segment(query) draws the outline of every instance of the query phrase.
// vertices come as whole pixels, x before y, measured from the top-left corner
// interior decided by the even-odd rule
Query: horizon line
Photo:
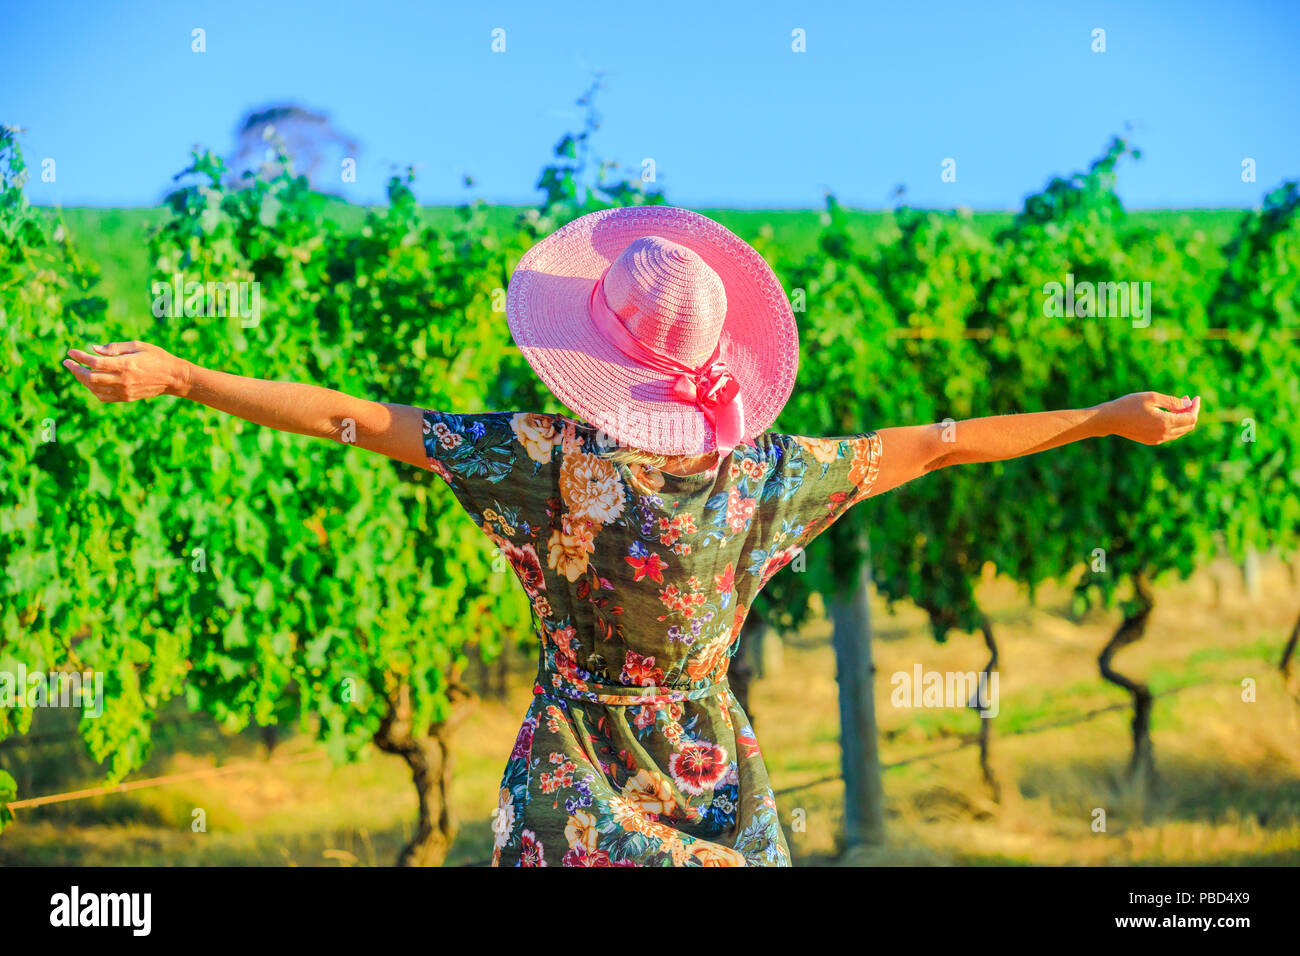
[[[1019,214],[1024,208],[955,206],[899,205],[878,207],[858,206],[840,202],[841,207],[852,212],[889,213],[901,208],[909,208],[934,211],[965,211],[982,214]],[[741,206],[704,203],[682,206],[672,203],[664,203],[677,208],[720,210],[735,212],[804,212],[825,213],[825,206]],[[1125,206],[1124,212],[1251,212],[1258,206],[1209,205]],[[64,204],[31,202],[31,207],[39,209],[150,210],[167,208],[166,203],[161,201],[155,204],[102,204],[79,202]],[[493,202],[484,200],[489,207],[524,210],[540,208],[537,203],[519,202]],[[388,203],[353,202],[331,194],[325,195],[342,205],[360,208],[384,208]],[[468,202],[420,202],[420,208],[453,209],[465,206]]]

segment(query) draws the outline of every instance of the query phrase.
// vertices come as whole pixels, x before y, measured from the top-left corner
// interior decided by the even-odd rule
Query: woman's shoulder
[[[767,464],[777,466],[799,459],[808,454],[835,445],[833,440],[822,439],[771,431],[754,436],[750,445],[737,446],[737,452],[743,455],[749,455]]]
[[[756,437],[754,454],[774,480],[779,481],[791,476],[813,476],[824,479],[832,479],[840,472],[846,472],[851,482],[856,483],[873,478],[880,460],[880,442],[876,431],[865,431],[851,435],[824,437],[769,432]]]
[[[573,442],[576,429],[584,424],[563,415],[518,411],[446,412],[426,409],[423,414],[424,443],[431,468],[451,481],[471,482],[480,478],[496,484],[515,476],[535,476],[545,466],[553,464],[560,449]]]
[[[593,428],[590,424],[558,413],[549,413],[505,410],[474,412],[454,412],[425,409],[424,414],[426,432],[432,427],[441,427],[456,433],[478,436],[489,431],[506,432],[525,435],[559,433],[566,429],[585,430]]]
[[[871,442],[876,436],[875,431],[865,431],[852,434],[830,437],[813,436],[772,432],[767,432],[755,437],[754,441],[761,453],[775,456],[806,455],[825,460],[853,450],[857,445]]]

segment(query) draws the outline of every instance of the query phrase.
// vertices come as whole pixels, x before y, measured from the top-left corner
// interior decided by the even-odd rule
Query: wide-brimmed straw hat
[[[797,374],[798,344],[795,320],[781,283],[760,255],[739,237],[712,220],[688,210],[663,205],[602,210],[576,219],[535,245],[520,262],[511,279],[507,300],[508,323],[515,342],[533,369],[562,402],[619,443],[659,454],[684,455],[729,450],[768,429],[787,400]]]

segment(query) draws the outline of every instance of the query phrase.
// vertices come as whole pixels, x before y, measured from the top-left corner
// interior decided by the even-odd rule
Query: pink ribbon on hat
[[[744,415],[739,383],[721,359],[721,341],[707,361],[695,369],[652,348],[636,338],[610,306],[605,296],[602,277],[594,286],[590,297],[588,311],[598,331],[613,345],[638,364],[673,377],[673,395],[681,401],[696,405],[713,427],[718,452],[725,456],[744,439]]]

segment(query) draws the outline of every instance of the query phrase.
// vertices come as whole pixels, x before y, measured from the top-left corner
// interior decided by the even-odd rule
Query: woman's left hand
[[[183,395],[185,385],[187,363],[154,345],[134,341],[90,346],[91,351],[69,348],[64,364],[84,386],[102,402],[126,402],[155,397],[162,394]]]
[[[1103,404],[1100,408],[1107,433],[1118,435],[1146,445],[1158,445],[1180,438],[1195,428],[1201,407],[1200,396],[1190,400],[1187,396],[1179,398],[1155,392],[1141,392],[1127,395]]]

